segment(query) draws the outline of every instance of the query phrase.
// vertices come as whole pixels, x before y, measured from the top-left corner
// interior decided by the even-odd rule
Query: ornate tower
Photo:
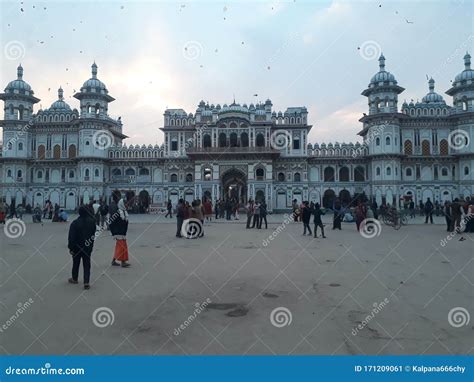
[[[34,97],[34,93],[30,85],[23,80],[23,69],[20,63],[17,69],[17,79],[10,82],[5,89],[0,95],[0,99],[4,101],[4,117],[2,122],[3,132],[3,141],[4,149],[3,156],[8,157],[28,157],[29,148],[29,131],[33,123],[33,106],[40,101],[38,98]]]
[[[401,179],[400,157],[401,159],[400,119],[407,116],[398,112],[398,95],[404,91],[398,84],[394,75],[385,70],[385,58],[382,53],[379,59],[379,71],[372,77],[368,86],[361,94],[368,97],[369,113],[360,120],[363,124],[363,129],[359,134],[364,138],[364,143],[367,147],[371,162],[370,171],[370,178],[376,182],[377,186],[372,185],[372,196],[376,198],[377,202],[392,204],[396,203],[400,190],[394,184]]]

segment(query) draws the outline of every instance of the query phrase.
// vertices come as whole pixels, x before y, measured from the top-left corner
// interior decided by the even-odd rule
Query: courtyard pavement
[[[175,221],[156,215],[131,215],[128,237],[132,268],[110,267],[115,243],[107,230],[96,239],[93,257],[91,290],[86,291],[79,285],[68,285],[72,260],[66,248],[69,223],[31,224],[31,216],[25,216],[26,225],[18,224],[19,231],[6,231],[0,226],[0,354],[385,354],[473,354],[474,327],[470,317],[474,312],[473,288],[474,274],[472,234],[461,242],[459,234],[449,240],[441,217],[436,218],[436,225],[424,225],[420,216],[398,231],[384,225],[377,225],[364,236],[357,232],[354,224],[343,223],[342,231],[332,231],[326,215],[326,239],[302,236],[302,224],[290,222],[282,215],[271,215],[268,229],[246,230],[243,219],[237,222],[215,221],[204,227],[205,237],[198,239],[179,239],[175,237]]]

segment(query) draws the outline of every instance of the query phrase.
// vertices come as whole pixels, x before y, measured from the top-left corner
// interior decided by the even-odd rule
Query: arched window
[[[9,169],[7,171],[7,177],[11,178],[12,176],[12,171],[13,170]]]
[[[259,180],[264,180],[264,169],[260,168],[259,167],[256,171],[256,179]]]
[[[37,156],[38,154],[38,159],[45,159],[45,152],[46,150],[44,145],[39,145],[38,147]]]
[[[335,180],[335,176],[334,169],[331,167],[326,167],[324,170],[324,181],[327,182],[332,182]]]
[[[404,143],[404,151],[405,155],[413,155],[413,151],[412,144],[411,140],[406,140]]]
[[[90,170],[89,169],[85,169],[85,171],[84,175],[86,179],[89,178],[90,174]]]
[[[170,182],[178,182],[178,175],[174,173],[172,174],[171,174],[170,178]]]
[[[469,175],[470,170],[468,166],[465,166],[464,169],[464,175],[467,176]]]
[[[185,181],[188,182],[193,182],[193,175],[190,173],[186,174],[186,176]]]
[[[280,182],[284,182],[285,180],[285,176],[283,172],[279,172],[281,173],[278,173],[278,181]]]
[[[129,168],[125,170],[125,175],[128,176],[134,176],[135,174],[135,170],[133,168]]]
[[[212,145],[211,136],[209,134],[205,134],[203,138],[203,146],[204,148],[211,147]]]
[[[148,176],[150,174],[148,169],[146,168],[140,168],[139,171],[139,175],[142,176]]]
[[[386,169],[386,174],[387,176],[391,176],[391,173],[392,171],[390,166],[389,165]]]
[[[346,167],[341,167],[339,171],[339,181],[346,182],[350,181],[349,180],[349,169]]]
[[[54,146],[53,151],[53,158],[56,159],[60,159],[61,155],[61,149],[60,144],[59,146],[58,144]]]
[[[410,168],[406,168],[405,173],[406,177],[411,177],[412,175],[412,169]]]
[[[258,133],[256,137],[256,146],[259,147],[264,147],[265,145],[265,139],[263,134],[262,133]]]
[[[446,139],[442,139],[440,142],[440,155],[445,156],[447,156],[449,153],[449,145],[447,140]]]
[[[68,151],[68,155],[69,159],[72,159],[76,157],[76,146],[73,144],[69,146]]]
[[[380,146],[380,139],[378,136],[375,141],[376,146]]]
[[[386,144],[386,146],[389,146],[391,143],[391,141],[389,136],[387,136],[385,140]]]
[[[73,179],[75,175],[73,170],[70,170],[69,173],[69,178],[72,179]]]
[[[95,177],[99,177],[100,175],[99,169],[95,169],[94,175]]]
[[[18,150],[21,151],[23,150],[23,144],[24,143],[20,142],[18,144]]]
[[[422,143],[422,155],[425,156],[429,156],[431,153],[430,146],[430,142],[427,140],[423,140]]]
[[[444,166],[441,170],[441,174],[443,177],[447,177],[448,175],[448,169],[445,167]]]
[[[294,182],[300,182],[301,180],[301,174],[298,172],[297,171],[294,175]]]
[[[376,176],[380,176],[381,172],[380,167],[376,167]]]

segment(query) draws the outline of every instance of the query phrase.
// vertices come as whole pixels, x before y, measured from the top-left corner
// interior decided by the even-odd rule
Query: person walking
[[[255,226],[258,230],[258,224],[260,220],[260,203],[258,202],[256,202],[254,206],[254,212],[252,226],[251,228],[255,228]]]
[[[259,228],[263,227],[262,226],[262,222],[265,221],[265,229],[269,228],[268,227],[267,218],[267,206],[265,201],[263,200],[261,204],[260,205],[260,213]]]
[[[203,225],[204,227],[204,221],[205,211],[200,199],[196,199],[192,204],[192,215],[191,213],[192,218],[199,220],[201,223],[201,232],[199,236],[197,237],[203,237],[204,235],[204,230]]]
[[[181,238],[182,236],[181,232],[183,224],[185,214],[184,210],[185,208],[184,201],[183,199],[179,199],[177,206],[176,214],[177,224],[177,228],[176,237]]]
[[[324,226],[322,222],[322,218],[321,218],[325,213],[320,207],[320,203],[316,203],[313,211],[314,217],[314,238],[317,238],[317,228],[320,227],[323,238],[327,238],[326,237],[324,233]]]
[[[443,213],[445,217],[447,230],[448,232],[452,232],[452,225],[453,221],[452,220],[451,208],[451,204],[449,201],[445,201],[443,208]]]
[[[68,236],[68,248],[73,260],[72,273],[72,277],[68,279],[68,282],[72,284],[78,284],[78,276],[81,259],[83,266],[83,273],[84,289],[90,289],[90,279],[91,257],[93,249],[96,227],[94,220],[90,216],[87,210],[83,205],[79,209],[79,217],[71,223]]]
[[[426,202],[424,206],[425,216],[425,224],[427,224],[429,219],[431,224],[433,224],[433,211],[434,207],[429,197],[428,197]]]
[[[92,205],[94,217],[96,222],[97,227],[98,226],[100,226],[100,203],[95,200],[94,200]]]
[[[12,200],[10,206],[10,210],[9,217],[7,218],[12,219],[13,217],[18,218],[16,210],[15,201],[16,200]]]
[[[360,229],[360,226],[363,220],[364,221],[367,217],[367,210],[364,204],[359,200],[356,209],[355,213],[356,217],[356,223],[357,231],[361,230]]]
[[[312,235],[312,233],[311,229],[309,225],[311,217],[312,212],[309,206],[308,200],[303,203],[302,211],[301,216],[302,214],[302,220],[304,228],[303,236],[304,235],[306,235],[306,230],[308,230],[308,235]]]
[[[252,219],[254,215],[254,207],[255,207],[252,199],[249,199],[248,203],[246,207],[247,213],[247,222],[246,227],[247,229],[251,228],[250,225],[252,221]]]
[[[413,218],[415,217],[415,204],[413,200],[410,200],[409,205],[410,217]]]
[[[109,210],[107,205],[105,201],[101,201],[100,204],[99,212],[100,214],[100,227],[103,229],[107,229],[107,217]]]
[[[213,211],[212,210],[212,202],[208,199],[206,198],[203,203],[203,207],[206,221],[210,224],[210,223],[212,220]]]
[[[0,201],[0,224],[5,224],[6,216],[6,214],[7,210],[5,205],[3,201]]]
[[[333,230],[337,229],[342,230],[341,225],[344,214],[342,206],[339,200],[340,199],[336,199],[334,205],[333,226]]]
[[[300,211],[298,206],[297,199],[294,199],[292,203],[292,210],[294,221],[294,222],[298,222],[298,218]]]
[[[114,220],[110,224],[110,229],[111,233],[116,241],[115,249],[113,259],[111,265],[116,266],[128,267],[131,265],[128,262],[129,258],[128,247],[126,237],[129,222],[128,219],[128,213],[126,209],[125,203],[123,198],[119,200],[117,205],[118,209],[118,214]],[[120,265],[118,261],[122,263]]]
[[[168,200],[167,205],[167,215],[166,213],[165,218],[169,216],[170,216],[170,220],[172,217],[172,204],[171,200]]]

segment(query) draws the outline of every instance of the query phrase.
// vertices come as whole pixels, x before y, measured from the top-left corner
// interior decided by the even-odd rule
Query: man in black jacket
[[[89,283],[90,277],[91,257],[95,237],[96,227],[95,220],[90,215],[86,207],[82,206],[79,209],[79,217],[71,223],[68,238],[68,247],[73,259],[72,276],[68,281],[72,284],[77,284],[80,263],[82,258],[84,272],[84,289],[89,289],[90,287]]]
[[[184,220],[184,201],[183,199],[179,199],[177,207],[176,215],[177,221],[177,228],[176,237],[180,238],[183,237],[181,232]]]

